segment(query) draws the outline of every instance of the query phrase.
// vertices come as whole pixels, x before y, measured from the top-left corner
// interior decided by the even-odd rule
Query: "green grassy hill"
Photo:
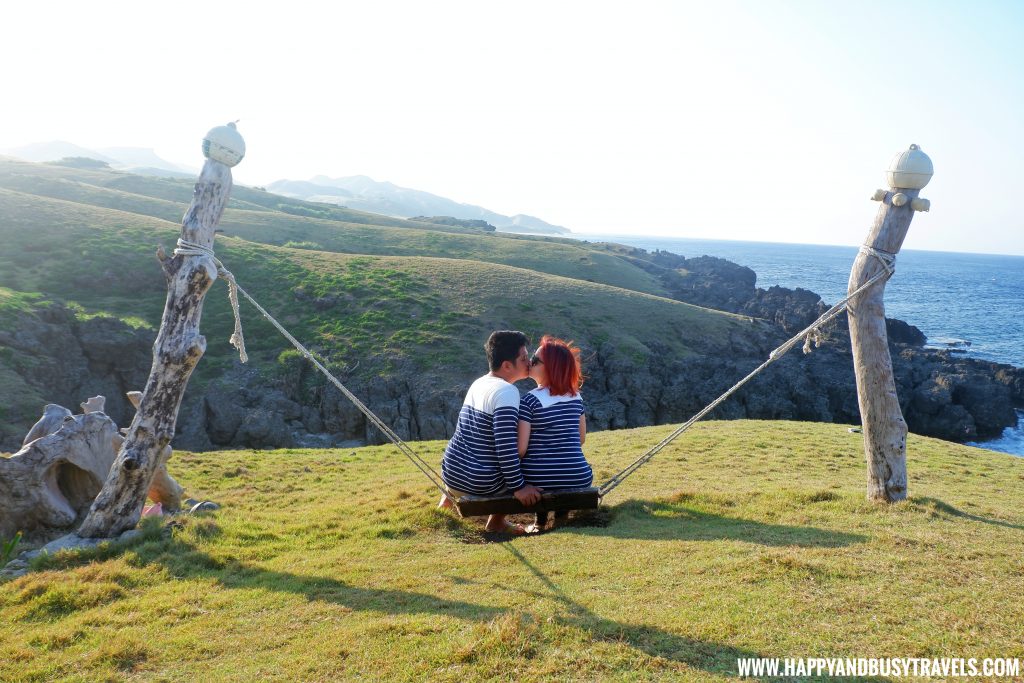
[[[600,267],[604,259],[628,266],[615,257],[590,251],[595,258],[566,265],[561,250],[587,254],[586,249],[541,243],[540,247],[554,251],[531,260],[529,253],[509,253],[530,242],[497,238],[488,263],[478,259],[472,243],[459,258],[432,256],[370,256],[280,247],[234,237],[220,237],[216,252],[247,290],[297,332],[329,353],[362,357],[374,350],[423,361],[422,351],[432,344],[477,344],[480,331],[502,325],[532,330],[570,329],[578,338],[615,340],[634,350],[641,344],[636,335],[660,339],[683,355],[702,339],[719,337],[730,329],[745,330],[751,326],[746,319],[700,308],[631,289],[494,263],[498,258],[582,274],[587,266],[614,280],[615,269]],[[153,256],[157,241],[172,249],[179,227],[155,218],[0,189],[0,212],[4,217],[4,237],[11,248],[0,254],[0,285],[15,291],[40,292],[79,303],[87,312],[139,318],[157,326],[165,295],[163,279]],[[202,329],[212,340],[230,334],[231,322],[223,291],[214,290],[209,296]],[[461,236],[404,229],[411,236],[398,247],[378,246],[378,251],[434,252],[461,255],[453,246],[431,248],[427,243]],[[246,311],[254,351],[282,348],[276,332]],[[370,242],[388,229],[357,226],[331,226],[341,240],[357,239],[366,230],[362,253],[376,250]],[[276,217],[267,229],[286,230],[293,219]],[[293,237],[310,237],[308,230]]]
[[[631,260],[631,250],[559,239],[495,234],[465,228],[422,224],[272,196],[255,189],[235,188],[215,249],[240,283],[303,342],[323,354],[347,378],[366,382],[404,376],[447,391],[479,374],[481,342],[492,329],[517,328],[536,338],[545,333],[561,334],[591,349],[607,347],[617,360],[641,365],[655,353],[674,359],[713,352],[733,339],[752,339],[765,329],[763,324],[664,298],[659,279]],[[7,247],[0,253],[0,312],[12,330],[36,317],[54,300],[74,307],[77,317],[108,316],[154,330],[158,327],[166,290],[154,253],[158,242],[172,250],[192,186],[182,181],[0,160],[0,236]],[[34,422],[49,390],[31,383],[32,353],[48,354],[45,343],[27,353],[0,352],[0,441],[10,444]],[[194,395],[237,365],[237,356],[227,342],[233,327],[224,284],[218,283],[207,298],[201,330],[210,342],[189,391]],[[252,365],[271,384],[294,370],[287,342],[243,302],[243,319]],[[328,212],[319,218],[295,214],[322,210]]]
[[[0,679],[14,681],[71,680],[332,680],[445,681],[652,680],[707,681],[736,679],[738,657],[1014,657],[1023,659],[1024,514],[1018,505],[1024,467],[1022,459],[919,437],[909,438],[910,501],[886,507],[865,502],[862,439],[840,425],[741,421],[701,423],[609,496],[601,513],[542,535],[498,543],[484,534],[478,520],[462,520],[434,509],[438,493],[392,447],[326,451],[177,453],[169,466],[191,495],[223,504],[218,512],[147,527],[147,539],[132,546],[45,559],[28,575],[0,586]],[[601,480],[672,430],[663,426],[593,434],[584,449]],[[416,450],[437,462],[442,443],[415,443]]]
[[[657,278],[602,247],[566,240],[537,238],[515,235],[499,235],[462,227],[420,223],[284,198],[249,188],[235,187],[220,226],[226,233],[254,242],[278,245],[297,244],[316,250],[364,254],[438,256],[505,264],[657,294],[665,293]],[[0,212],[11,211],[21,219],[21,224],[43,222],[60,226],[74,211],[97,227],[126,220],[121,211],[170,221],[176,231],[191,197],[192,182],[103,171],[92,171],[0,160],[0,188],[33,196],[16,208],[10,195]],[[75,207],[45,202],[45,198],[74,202]],[[94,209],[114,209],[118,213],[107,215]]]

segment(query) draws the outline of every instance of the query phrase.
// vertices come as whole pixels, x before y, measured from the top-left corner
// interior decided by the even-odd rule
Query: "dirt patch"
[[[507,515],[506,520],[516,524],[520,524],[531,531],[525,535],[488,531],[484,528],[485,518],[474,518],[474,521],[464,525],[456,536],[464,543],[475,544],[507,542],[514,539],[536,537],[566,527],[584,528],[591,527],[607,527],[612,523],[613,513],[610,508],[603,506],[596,510],[571,511],[564,516],[557,516],[553,513],[541,514],[523,514]]]

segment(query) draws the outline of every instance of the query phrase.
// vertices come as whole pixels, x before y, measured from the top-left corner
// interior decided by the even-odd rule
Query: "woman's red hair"
[[[538,353],[543,363],[547,379],[549,392],[554,396],[567,395],[571,396],[577,394],[583,379],[579,357],[580,349],[561,339],[546,335],[541,340]]]

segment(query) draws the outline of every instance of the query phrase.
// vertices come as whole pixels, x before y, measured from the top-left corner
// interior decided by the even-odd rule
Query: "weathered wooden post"
[[[207,159],[195,186],[192,202],[183,219],[179,247],[170,258],[160,248],[157,254],[167,281],[168,292],[160,330],[155,342],[151,371],[133,422],[102,489],[77,533],[81,538],[107,538],[115,536],[137,524],[154,474],[170,451],[169,444],[174,435],[177,415],[190,375],[205,351],[206,339],[198,333],[204,297],[218,276],[218,268],[212,255],[215,231],[233,187],[230,167],[241,161],[245,150],[244,142],[231,123],[211,130],[203,140],[203,151]]]
[[[886,333],[883,297],[887,279],[882,279],[848,302],[848,316],[867,467],[867,497],[872,500],[892,502],[905,499],[907,495],[906,444],[907,426],[901,411],[896,391]],[[917,196],[933,175],[932,161],[915,144],[897,155],[890,165],[887,175],[890,191],[877,189],[872,199],[881,203],[871,230],[853,265],[847,291],[852,293],[884,270],[892,272],[896,256],[905,238],[915,211],[929,211],[930,202]]]

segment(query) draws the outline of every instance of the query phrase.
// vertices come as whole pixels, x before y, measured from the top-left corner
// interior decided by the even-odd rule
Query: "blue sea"
[[[895,275],[886,286],[885,303],[887,316],[901,319],[918,327],[928,338],[928,346],[956,349],[971,357],[1024,367],[1024,256],[1011,256],[904,250],[898,254]],[[573,233],[572,238],[594,241],[612,241],[649,250],[661,249],[689,257],[706,255],[720,257],[750,268],[757,274],[757,286],[764,288],[778,285],[790,288],[804,288],[819,294],[828,305],[845,297],[849,275],[858,247],[709,240],[633,235],[589,235]],[[1007,430],[1001,438],[975,445],[1024,456],[1024,413],[1017,428]]]

